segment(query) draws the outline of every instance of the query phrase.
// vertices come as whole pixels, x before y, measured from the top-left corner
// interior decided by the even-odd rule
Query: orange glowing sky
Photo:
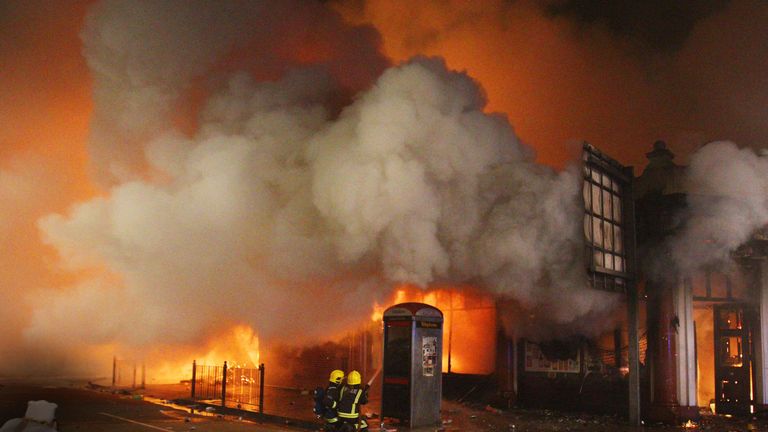
[[[653,91],[645,86],[638,70],[617,46],[608,46],[598,40],[594,44],[574,44],[569,37],[566,23],[542,19],[533,6],[509,10],[500,2],[451,2],[448,8],[438,2],[371,1],[363,10],[341,3],[336,5],[349,20],[373,24],[381,33],[384,53],[398,63],[418,54],[444,56],[450,67],[466,71],[483,85],[489,96],[488,110],[505,113],[523,139],[538,150],[540,162],[556,166],[573,157],[579,146],[573,144],[585,139],[614,152],[615,157],[637,164],[643,162],[642,154],[660,134],[656,125],[645,126],[637,120],[654,116],[652,103],[621,104],[626,97],[641,100],[653,97]],[[4,24],[3,39],[10,42],[0,60],[2,70],[0,124],[5,125],[0,133],[0,164],[4,164],[21,150],[49,156],[51,168],[66,174],[68,192],[75,199],[95,193],[88,180],[86,140],[89,116],[92,107],[88,69],[82,56],[79,35],[88,1],[69,2],[56,13],[49,13],[44,2],[26,2],[12,5],[9,22]],[[616,155],[620,143],[649,143],[646,147]]]
[[[578,141],[587,140],[626,163],[641,167],[652,142],[661,137],[670,140],[678,153],[686,153],[706,139],[729,138],[717,133],[717,127],[703,122],[708,115],[687,112],[697,99],[680,97],[686,89],[669,96],[669,90],[680,87],[674,73],[685,72],[684,66],[671,59],[633,56],[627,42],[606,37],[602,28],[577,32],[573,24],[563,19],[544,18],[538,1],[507,2],[496,0],[480,2],[450,1],[337,1],[329,3],[351,21],[373,25],[382,34],[383,50],[396,63],[418,54],[444,56],[450,67],[466,71],[483,85],[489,96],[488,110],[505,113],[523,140],[537,149],[540,161],[558,167],[576,154]],[[66,174],[68,193],[79,198],[95,193],[88,181],[86,140],[91,101],[89,72],[81,53],[79,33],[89,1],[82,0],[54,3],[39,0],[7,3],[2,15],[0,66],[2,71],[0,113],[0,167],[20,151],[48,155],[52,168]],[[750,79],[749,62],[736,52],[731,72],[708,73],[705,69],[691,77],[719,83]],[[732,19],[744,20],[753,15],[756,22],[764,13],[753,5],[734,7],[711,25],[714,29]],[[718,50],[697,60],[691,53],[701,51],[694,41],[683,47],[678,57],[697,67],[724,59]],[[746,100],[733,101],[743,109],[750,101],[746,94],[765,93],[752,91],[749,81],[737,95]],[[704,26],[691,37],[708,38],[712,30]],[[722,93],[715,83],[708,90],[712,97]],[[667,67],[675,70],[667,75],[658,71]],[[724,33],[722,44],[727,44],[730,36]],[[727,105],[717,112],[728,114]],[[748,35],[750,22],[744,22]],[[746,48],[743,57],[750,58]]]
[[[0,236],[6,251],[0,266],[0,293],[4,294],[5,306],[15,313],[4,313],[0,307],[0,324],[13,328],[18,324],[20,299],[27,291],[67,282],[72,276],[50,270],[49,264],[54,258],[53,252],[42,245],[36,224],[38,218],[54,211],[62,211],[75,201],[94,195],[95,189],[88,179],[86,141],[91,107],[87,66],[81,56],[78,32],[85,10],[85,2],[71,2],[57,14],[49,13],[42,2],[5,3],[0,18],[0,157],[0,216],[5,229],[0,230]],[[13,332],[6,332],[6,337],[12,337]]]
[[[4,48],[0,57],[2,106],[0,113],[0,121],[3,126],[0,136],[0,156],[4,162],[20,150],[45,155],[61,162],[57,167],[66,170],[72,179],[72,184],[78,193],[88,192],[88,187],[82,184],[86,170],[87,155],[84,143],[86,138],[91,105],[90,82],[87,66],[80,52],[79,28],[82,24],[87,2],[70,2],[70,8],[64,9],[55,14],[47,12],[41,2],[20,2],[6,6],[12,11],[4,24],[2,32]]]
[[[681,151],[689,150],[691,134],[700,139],[700,133],[681,126],[670,113],[677,103],[664,96],[664,77],[648,77],[649,70],[639,66],[641,59],[628,55],[624,44],[600,36],[599,32],[576,34],[568,21],[543,18],[536,2],[518,2],[514,8],[501,1],[472,2],[454,1],[446,3],[432,0],[416,2],[401,1],[331,2],[345,17],[354,22],[371,24],[382,34],[383,50],[394,62],[403,61],[416,54],[444,56],[450,68],[466,71],[483,85],[489,97],[488,110],[505,113],[523,140],[537,149],[539,161],[559,167],[576,155],[579,140],[587,140],[626,163],[642,166],[651,143],[659,138],[679,139]],[[2,107],[0,111],[0,167],[20,151],[49,155],[51,167],[66,174],[69,196],[80,198],[96,192],[88,180],[86,140],[91,101],[89,72],[81,53],[79,33],[89,1],[64,2],[53,14],[45,1],[11,3],[1,32],[5,46],[0,54]]]
[[[648,20],[648,27],[618,35],[599,23],[587,25],[564,17],[546,16],[544,5],[557,2],[529,0],[446,1],[428,0],[418,2],[378,0],[354,2],[340,0],[332,3],[351,21],[371,24],[382,33],[384,53],[397,62],[417,54],[444,56],[449,67],[466,71],[480,82],[488,94],[488,110],[505,113],[521,138],[538,151],[538,161],[558,167],[574,157],[584,139],[623,163],[635,166],[638,175],[646,162],[645,154],[656,140],[665,139],[684,164],[692,151],[710,140],[732,140],[743,146],[765,147],[768,127],[761,117],[768,99],[768,88],[763,80],[768,64],[761,50],[768,35],[763,22],[768,16],[768,6],[756,1],[733,2],[702,19],[692,18],[690,32],[683,29],[680,43],[669,49],[648,48],[641,31],[651,32],[653,37],[671,36],[664,29],[677,28],[675,18],[659,13]],[[692,3],[691,18],[698,12]]]
[[[614,153],[614,157],[634,163],[643,163],[642,153],[661,135],[657,125],[645,124],[636,120],[652,117],[653,103],[641,103],[653,95],[652,89],[645,85],[641,70],[616,46],[597,39],[588,44],[577,44],[570,36],[568,23],[543,19],[534,4],[510,9],[501,1],[479,2],[449,2],[449,8],[442,2],[370,1],[363,10],[342,6],[345,15],[360,22],[371,23],[382,33],[385,53],[396,62],[404,61],[414,55],[437,55],[445,58],[449,67],[466,71],[481,83],[488,93],[488,110],[507,114],[515,129],[525,142],[537,149],[539,161],[554,166],[561,166],[576,155],[581,140],[587,140]],[[648,143],[644,148],[631,148],[634,143]],[[616,154],[622,146],[625,154]],[[623,103],[627,99],[632,99],[633,103]]]

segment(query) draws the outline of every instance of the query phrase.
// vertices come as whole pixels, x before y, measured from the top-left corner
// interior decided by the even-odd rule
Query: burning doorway
[[[741,305],[718,305],[714,307],[715,324],[714,328],[715,342],[715,402],[717,412],[725,414],[746,414],[754,411],[752,368],[752,341],[751,333],[752,323],[750,310]]]
[[[740,280],[737,274],[723,274],[715,272],[707,272],[692,280],[694,300],[695,351],[696,361],[696,391],[698,406],[707,407],[718,414],[748,414],[754,411],[754,375],[754,329],[758,328],[759,323],[752,306],[745,302],[746,287]]]

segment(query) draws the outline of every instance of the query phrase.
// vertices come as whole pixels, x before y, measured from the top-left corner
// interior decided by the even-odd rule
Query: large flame
[[[197,365],[222,366],[226,360],[228,367],[257,368],[261,360],[259,338],[255,330],[246,325],[238,325],[223,334],[219,335],[204,345],[204,350],[191,351],[184,349],[174,349],[164,348],[158,349],[156,355],[161,359],[147,366],[147,380],[151,383],[177,383],[181,381],[190,379],[192,374],[192,362],[196,361]]]
[[[444,315],[443,350],[443,372],[449,372],[473,374],[488,374],[493,372],[495,366],[496,318],[496,308],[492,297],[474,291],[471,287],[453,286],[436,286],[424,291],[413,285],[406,284],[397,287],[390,301],[384,306],[375,303],[371,317],[375,321],[381,321],[384,309],[392,305],[407,302],[418,302],[428,304],[441,310]]]

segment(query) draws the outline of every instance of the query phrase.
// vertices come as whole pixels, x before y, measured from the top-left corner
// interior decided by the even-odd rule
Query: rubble
[[[486,405],[485,410],[492,413],[497,414],[502,414],[503,412],[501,409],[495,408],[490,405]]]
[[[628,424],[626,418],[619,415],[593,414],[580,412],[566,412],[549,409],[536,409],[514,408],[507,410],[487,409],[487,405],[460,403],[452,401],[443,401],[443,414],[442,427],[449,431],[484,432],[495,431],[518,432],[666,432],[688,430],[698,430],[712,432],[747,432],[768,430],[768,418],[730,418],[720,415],[706,416],[697,421],[683,422],[673,425],[654,424],[635,427]],[[444,414],[451,412],[450,417]]]

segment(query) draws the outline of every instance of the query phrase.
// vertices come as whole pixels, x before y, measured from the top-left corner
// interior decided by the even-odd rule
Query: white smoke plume
[[[337,75],[343,72],[350,87],[359,86],[381,71],[387,63],[378,51],[379,37],[373,29],[364,26],[354,27],[346,25],[339,16],[318,3],[289,0],[279,2],[238,0],[223,3],[205,0],[141,1],[106,0],[94,5],[87,17],[82,34],[84,54],[94,77],[94,105],[89,144],[97,178],[106,184],[137,178],[144,164],[143,143],[168,128],[170,122],[177,119],[183,103],[191,103],[183,96],[195,85],[195,81],[218,80],[222,72],[237,67],[273,78],[283,73],[291,65],[304,62],[291,54],[299,45],[313,43],[327,57],[314,60],[321,65],[334,64]]]
[[[395,283],[470,282],[537,311],[554,323],[567,324],[613,306],[613,296],[587,290],[581,228],[580,173],[574,169],[558,172],[535,163],[533,151],[519,141],[505,116],[485,113],[486,98],[480,86],[464,73],[448,70],[441,59],[419,58],[380,73],[385,62],[377,53],[376,38],[365,28],[347,27],[331,12],[295,14],[289,1],[276,10],[248,1],[244,9],[217,7],[218,3],[105,1],[91,12],[84,35],[86,56],[95,76],[95,107],[91,145],[97,170],[115,182],[104,196],[77,205],[64,215],[51,215],[39,223],[47,242],[58,251],[66,267],[73,270],[102,269],[79,286],[41,296],[26,337],[43,344],[72,339],[94,344],[190,343],[237,324],[251,325],[262,337],[298,340],[330,336],[368,315],[373,302],[382,299]],[[276,47],[256,52],[267,57],[233,67],[222,58],[239,38],[251,38],[251,49],[290,39],[295,26],[319,26],[319,34],[345,35],[341,52],[311,63],[277,57]],[[202,77],[210,83],[196,119],[195,133],[184,134],[171,121],[192,81]],[[363,90],[351,100],[338,97],[352,90]],[[277,25],[291,16],[292,26]]]
[[[732,142],[713,142],[704,146],[692,156],[687,172],[686,185],[688,207],[683,231],[671,241],[671,253],[680,271],[690,273],[708,265],[729,263],[730,253],[749,239],[756,230],[768,224],[768,159],[749,148],[740,148]]]

